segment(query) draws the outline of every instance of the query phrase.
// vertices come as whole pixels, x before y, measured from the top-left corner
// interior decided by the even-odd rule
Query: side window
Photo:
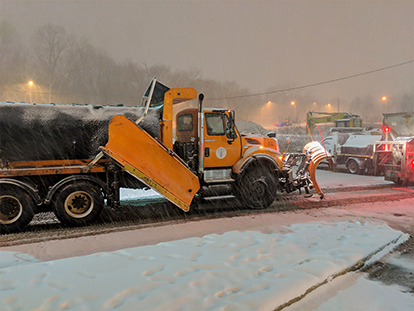
[[[329,145],[329,146],[333,143],[333,139],[331,138],[325,138],[323,141],[323,142],[325,145],[325,146]]]
[[[228,115],[225,115],[226,133],[227,138],[232,139],[238,138],[235,130],[234,131],[234,127],[231,126],[231,123],[229,118]]]
[[[206,123],[207,129],[207,134],[211,136],[213,136],[224,135],[225,133],[224,127],[223,116],[221,113],[206,113],[205,116]]]
[[[339,127],[349,127],[349,120],[348,122],[346,121],[337,121],[337,122],[336,126]]]
[[[184,131],[192,131],[193,129],[193,115],[191,114],[183,114],[185,115],[180,115],[177,119],[177,131],[181,132]]]
[[[353,123],[354,127],[362,127],[362,123],[361,120],[354,120]]]

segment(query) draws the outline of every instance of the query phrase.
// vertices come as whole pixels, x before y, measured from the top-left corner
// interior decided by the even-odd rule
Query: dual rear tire
[[[0,234],[4,234],[22,231],[31,221],[34,216],[34,209],[35,205],[32,199],[26,191],[18,187],[9,185],[0,185]]]
[[[94,184],[87,182],[78,182],[64,186],[58,193],[55,199],[54,207],[53,211],[61,223],[68,226],[82,226],[93,222],[99,215],[102,211],[104,206],[104,201],[102,192],[100,188]]]

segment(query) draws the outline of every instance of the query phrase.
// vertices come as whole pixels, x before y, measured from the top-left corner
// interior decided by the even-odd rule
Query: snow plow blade
[[[109,140],[105,147],[102,147],[102,151],[109,157],[113,159],[122,168],[148,186],[155,190],[184,211],[188,211],[193,198],[200,188],[199,180],[174,154],[154,139],[146,132],[124,116],[116,115],[111,120],[109,126]]]

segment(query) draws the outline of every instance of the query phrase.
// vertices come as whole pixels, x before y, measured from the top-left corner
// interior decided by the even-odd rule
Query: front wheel
[[[0,186],[0,234],[18,232],[22,230],[30,223],[34,216],[34,202],[25,191],[19,188],[11,186]]]
[[[101,190],[93,184],[88,182],[78,182],[65,186],[58,194],[55,201],[54,212],[56,216],[63,224],[71,226],[80,226],[88,224],[95,220],[101,212],[104,206],[104,199]]]
[[[277,191],[277,187],[276,178],[268,171],[264,168],[260,167],[255,167],[249,169],[242,174],[240,182],[237,187],[238,198],[242,203],[246,203],[248,207],[256,209],[259,208],[266,208],[272,204],[276,196]]]

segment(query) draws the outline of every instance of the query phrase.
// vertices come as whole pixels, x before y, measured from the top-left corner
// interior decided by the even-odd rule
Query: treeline
[[[138,63],[131,60],[116,61],[105,52],[95,47],[89,39],[69,34],[62,26],[46,24],[33,31],[31,44],[24,44],[20,41],[17,29],[10,23],[2,21],[0,27],[0,100],[5,101],[68,104],[73,103],[84,104],[137,106],[150,80],[155,76],[169,87],[192,87],[206,95],[206,105],[211,107],[235,109],[239,120],[247,120],[270,126],[286,119],[296,123],[304,122],[307,110],[327,111],[325,106],[319,104],[318,100],[309,89],[281,92],[271,92],[280,89],[288,89],[294,85],[276,86],[261,96],[249,96],[250,90],[231,81],[224,82],[203,78],[201,70],[196,68],[188,70],[173,70],[168,65],[158,64],[149,66],[144,63]],[[366,121],[380,121],[382,111],[412,111],[414,104],[414,94],[403,94],[397,98],[388,98],[385,104],[379,107],[378,98],[367,96],[363,98],[358,97],[348,104],[341,103],[341,110],[361,115]],[[331,106],[330,112],[338,111]],[[314,102],[318,102],[319,108],[315,107]]]
[[[117,105],[134,106],[138,104],[151,79],[155,76],[162,82],[171,87],[182,87],[191,86],[199,92],[203,92],[215,98],[225,98],[248,93],[248,89],[240,87],[236,82],[220,82],[210,79],[203,78],[199,69],[183,70],[172,70],[169,66],[158,64],[149,66],[129,60],[118,62],[96,47],[86,38],[79,38],[67,33],[63,27],[51,24],[47,24],[34,31],[33,41],[29,47],[23,45],[18,39],[17,29],[9,23],[0,22],[0,44],[1,48],[0,61],[0,92],[2,101],[17,101],[51,103],[82,103],[105,105]],[[242,101],[229,100],[214,101],[215,106],[231,106],[240,105]],[[33,84],[28,83],[33,80]]]

